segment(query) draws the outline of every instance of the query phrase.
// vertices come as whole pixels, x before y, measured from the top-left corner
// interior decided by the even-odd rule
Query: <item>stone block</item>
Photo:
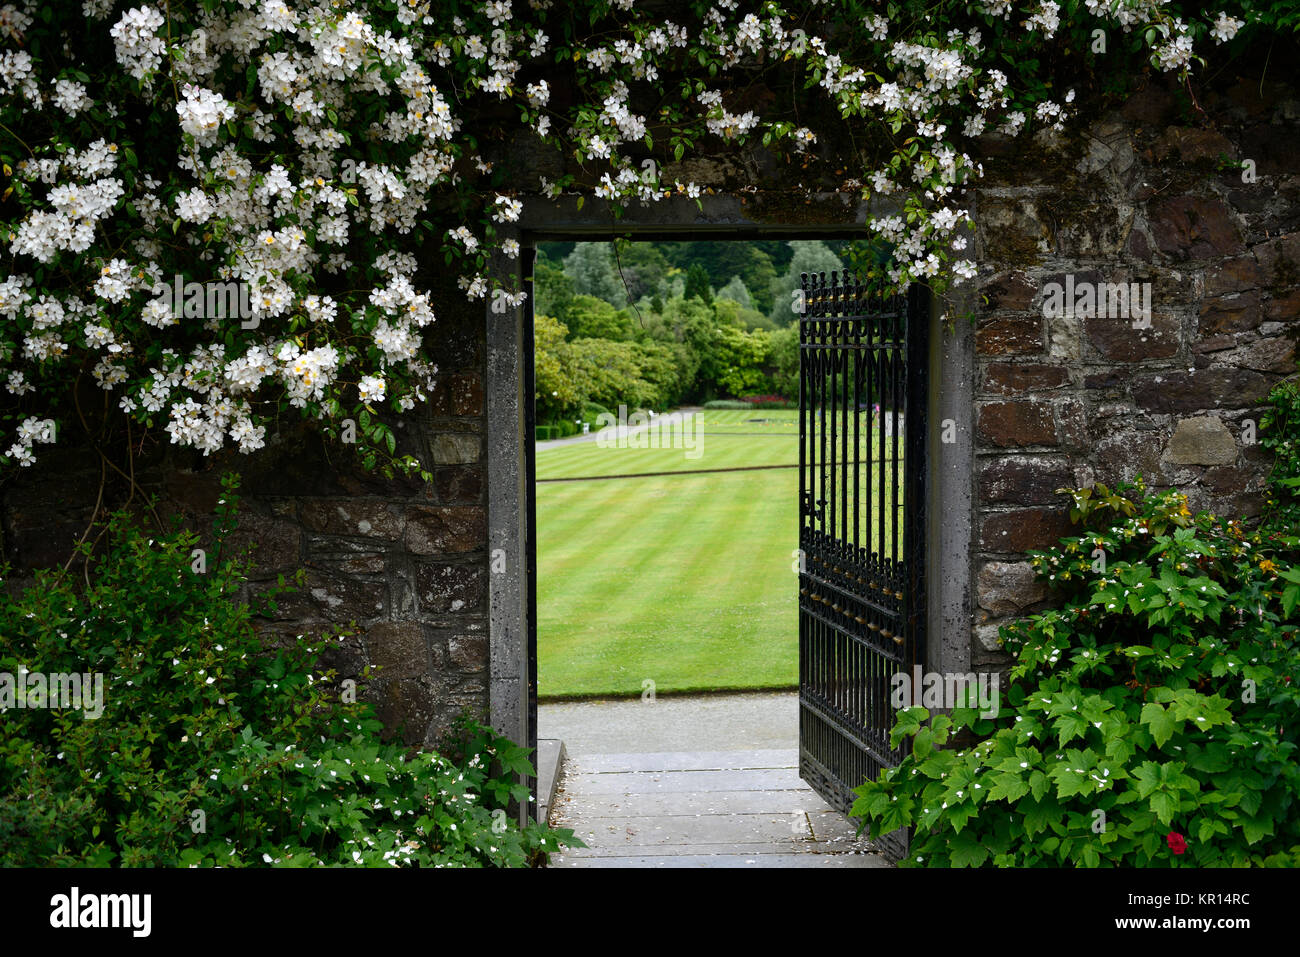
[[[1263,318],[1258,291],[1251,290],[1246,292],[1213,297],[1202,301],[1200,313],[1199,330],[1202,337],[1248,331],[1258,327]]]
[[[438,498],[443,504],[476,504],[481,502],[485,488],[484,473],[481,465],[460,465],[443,467],[434,469],[434,484]]]
[[[1260,264],[1266,286],[1283,291],[1293,291],[1300,286],[1300,232],[1293,232],[1257,245],[1252,250]]]
[[[1300,286],[1288,292],[1282,292],[1275,296],[1265,304],[1265,318],[1270,321],[1291,322],[1300,319]]]
[[[1153,236],[1160,251],[1174,260],[1205,259],[1237,255],[1243,248],[1241,236],[1228,206],[1216,198],[1187,195],[1182,195],[1152,202],[1149,208],[1150,223]]]
[[[421,607],[425,612],[452,613],[465,613],[484,612],[487,587],[486,571],[478,565],[458,564],[421,564],[416,566],[416,587]]]
[[[469,673],[479,673],[487,669],[489,651],[487,635],[456,635],[449,639],[448,646],[450,664],[458,670]]]
[[[1297,345],[1295,338],[1288,336],[1275,336],[1257,340],[1225,358],[1232,365],[1261,372],[1287,374],[1296,371]]]
[[[988,297],[990,309],[1013,311],[1024,311],[1029,310],[1038,292],[1036,284],[1022,271],[1018,270],[993,276],[983,287],[983,292]]]
[[[1215,297],[1257,289],[1262,282],[1263,274],[1255,255],[1248,254],[1219,262],[1207,270],[1205,282],[1205,292],[1207,296]]]
[[[248,510],[240,512],[238,528],[231,538],[231,546],[236,554],[247,554],[253,563],[252,575],[273,574],[296,567],[301,559],[301,532],[296,524]]]
[[[430,396],[430,412],[435,415],[450,416],[478,416],[483,413],[484,399],[483,387],[480,377],[474,373],[458,373],[438,377]]]
[[[977,433],[983,441],[1002,448],[1057,444],[1055,423],[1051,404],[1046,402],[1013,400],[985,403],[978,412]]]
[[[312,564],[326,566],[348,575],[377,575],[384,571],[386,564],[385,553],[373,543],[340,538],[320,536],[309,536],[307,543],[307,555]]]
[[[481,437],[475,433],[441,433],[432,438],[430,444],[433,463],[437,465],[459,465],[479,462],[481,456]]]
[[[985,651],[996,652],[1003,650],[999,640],[999,623],[975,625],[975,636],[978,643]]]
[[[1011,511],[986,513],[983,519],[980,538],[980,549],[988,552],[1011,553],[1023,553],[1030,550],[1046,550],[1057,544],[1059,540],[1075,533],[1066,508],[1033,507]]]
[[[1056,389],[1070,382],[1068,370],[1064,365],[1029,363],[992,362],[986,368],[982,388],[984,392],[1012,395],[1027,392],[1040,392]]]
[[[403,521],[400,507],[377,501],[350,500],[311,500],[304,503],[300,511],[302,524],[311,531],[333,535],[364,537],[396,542],[402,537]]]
[[[998,316],[980,323],[975,334],[976,352],[981,355],[1019,355],[1039,353],[1043,350],[1043,320],[1036,316]]]
[[[1037,581],[1032,565],[1027,562],[1009,562],[994,561],[985,563],[979,572],[977,582],[977,598],[979,606],[992,617],[1019,616],[1048,596],[1047,583]]]
[[[1000,260],[1017,265],[1037,262],[1042,256],[1042,245],[1051,237],[1048,228],[1042,221],[1035,202],[1029,198],[1017,197],[988,197],[980,205],[980,227],[984,237],[985,248],[995,251]]]
[[[984,461],[980,469],[980,501],[989,504],[1041,505],[1057,503],[1057,488],[1073,487],[1075,475],[1065,459],[1022,456],[998,456]]]
[[[486,540],[486,510],[480,507],[460,506],[437,507],[429,506],[409,506],[406,513],[406,547],[412,554],[423,555],[463,553],[483,548]]]
[[[432,662],[421,624],[413,621],[379,622],[366,629],[366,645],[370,662],[380,668],[378,676],[385,679],[414,678],[430,674]]]
[[[1238,449],[1232,434],[1217,415],[1180,419],[1166,448],[1165,458],[1172,463],[1182,465],[1227,465],[1235,463]]]
[[[1135,328],[1132,318],[1089,317],[1084,320],[1084,330],[1089,342],[1103,358],[1116,362],[1139,362],[1170,357],[1178,353],[1179,329],[1177,320],[1167,313],[1152,312],[1149,328]]]
[[[1215,169],[1223,156],[1235,159],[1236,149],[1226,137],[1214,130],[1184,127],[1169,127],[1150,149],[1151,159],[1161,162],[1175,156],[1184,163],[1206,169]]]
[[[1240,408],[1254,405],[1269,391],[1271,380],[1264,375],[1250,370],[1223,368],[1207,368],[1188,371],[1167,372],[1143,377],[1136,380],[1132,387],[1133,399],[1140,408],[1159,413],[1184,413],[1219,408]]]

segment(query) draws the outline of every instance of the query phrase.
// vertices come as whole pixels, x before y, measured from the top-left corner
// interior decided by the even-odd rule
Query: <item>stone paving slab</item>
[[[884,859],[875,854],[831,854],[727,853],[701,854],[695,852],[666,855],[619,857],[564,858],[558,855],[552,858],[551,867],[616,868],[801,868],[807,867],[844,868],[877,868],[890,866]]]
[[[799,842],[813,843],[813,834],[806,811],[785,813],[704,815],[700,816],[662,816],[602,818],[583,818],[578,835],[590,846],[586,849],[575,849],[573,853],[585,856],[628,847],[655,844],[756,844],[765,845],[790,844],[792,850],[800,850]]]
[[[857,823],[839,812],[822,804],[822,808],[808,813],[810,825],[817,841],[826,842],[841,841],[855,843],[861,840],[857,835]]]
[[[890,867],[869,842],[857,839],[855,825],[824,802],[798,775],[798,697],[786,691],[719,695],[660,696],[654,701],[599,701],[539,705],[539,729],[544,737],[563,739],[567,755],[552,817],[554,826],[570,827],[592,847],[552,855],[551,866],[637,868],[714,867]]]
[[[553,825],[571,828],[588,846],[552,855],[551,866],[654,867],[792,867],[889,867],[866,840],[857,839],[854,825],[824,802],[797,775],[797,752],[790,749],[759,749],[754,751],[581,754],[567,760],[552,819]]]
[[[598,700],[562,703],[541,703],[538,707],[538,736],[563,740],[569,755],[610,754],[632,752],[669,752],[798,748],[798,694],[793,692],[748,692],[744,693],[681,696],[662,694],[653,700]]]
[[[574,770],[580,773],[601,773],[624,772],[768,769],[797,767],[798,750],[785,748],[744,751],[707,751],[605,754],[587,754],[574,759]]]
[[[564,851],[562,855],[567,860],[614,858],[634,856],[687,856],[709,854],[726,854],[752,856],[779,855],[810,860],[803,865],[815,864],[817,858],[824,858],[863,849],[845,848],[830,849],[813,841],[786,840],[773,842],[750,841],[742,842],[699,842],[676,844],[668,843],[656,845],[632,845],[602,848],[578,848]]]
[[[681,771],[575,774],[565,780],[573,791],[588,795],[669,792],[790,790],[798,788],[802,783],[794,768]]]
[[[798,790],[719,792],[683,792],[588,795],[571,793],[565,807],[569,817],[639,817],[673,815],[784,813],[798,810],[834,813],[814,791]]]

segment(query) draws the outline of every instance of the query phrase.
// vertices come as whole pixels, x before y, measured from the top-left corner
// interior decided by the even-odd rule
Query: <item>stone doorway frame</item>
[[[629,209],[617,220],[604,202],[578,203],[577,197],[529,198],[521,221],[501,230],[501,239],[514,238],[522,245],[518,259],[497,256],[488,267],[530,294],[523,307],[494,311],[492,300],[487,302],[485,403],[487,438],[489,610],[489,723],[499,734],[536,750],[536,596],[533,416],[532,261],[538,241],[609,241],[615,238],[682,240],[832,239],[865,237],[868,218],[894,211],[892,206],[833,193],[806,195],[806,202],[783,204],[782,223],[762,211],[761,194],[703,196],[699,207],[693,199],[677,198]],[[928,482],[926,570],[929,587],[927,671],[969,672],[974,611],[972,589],[974,470],[973,437],[975,373],[973,331],[968,322],[945,323],[935,301],[930,316],[929,408],[931,473]],[[977,300],[970,292],[958,304],[970,311]],[[524,824],[535,811],[521,806],[518,819]],[[536,779],[528,782],[535,799]],[[945,431],[955,439],[943,444]]]

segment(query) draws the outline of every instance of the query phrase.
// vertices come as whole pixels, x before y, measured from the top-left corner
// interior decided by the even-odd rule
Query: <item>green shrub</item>
[[[1285,381],[1274,388],[1268,399],[1269,405],[1260,419],[1258,440],[1261,446],[1272,454],[1273,462],[1266,498],[1266,518],[1271,525],[1287,528],[1300,528],[1300,385],[1293,381]]]
[[[536,441],[545,441],[553,439],[557,437],[557,430],[554,426],[548,425],[537,425],[535,428],[535,437]]]
[[[0,866],[207,866],[320,865],[515,866],[538,862],[570,835],[535,824],[521,830],[507,818],[508,802],[528,799],[513,775],[532,772],[525,750],[471,722],[461,722],[462,753],[453,760],[428,751],[412,755],[380,738],[380,724],[367,704],[346,702],[332,672],[316,671],[317,656],[339,636],[270,650],[253,630],[253,609],[235,598],[249,565],[220,556],[236,521],[236,483],[228,479],[214,528],[215,551],[204,575],[191,568],[198,536],[181,530],[148,538],[122,513],[109,520],[106,545],[82,588],[68,575],[44,571],[20,598],[0,600],[0,673],[100,673],[103,677],[102,715],[96,719],[74,708],[14,707],[0,721]],[[290,587],[282,578],[267,600]]]
[[[703,408],[717,410],[752,410],[754,406],[750,403],[737,400],[711,400],[703,403]]]
[[[1296,677],[1300,539],[1285,528],[1246,529],[1241,523],[1189,512],[1184,495],[1171,491],[1147,496],[1139,478],[1137,485],[1073,491],[1073,517],[1086,531],[1047,553],[1032,553],[1035,567],[1061,595],[1063,606],[1000,630],[1016,658],[998,717],[985,719],[972,707],[933,717],[923,708],[904,708],[892,733],[895,744],[911,737],[910,750],[899,767],[860,787],[853,810],[875,834],[915,826],[908,863],[924,865],[1234,866],[1300,864],[1300,762],[1300,684]],[[955,733],[969,739],[943,750]]]
[[[603,426],[600,420],[601,415],[612,416],[616,421],[618,416],[602,405],[593,402],[589,402],[584,405],[581,414],[581,420],[588,428],[591,433],[599,431]],[[604,420],[607,424],[609,419]]]

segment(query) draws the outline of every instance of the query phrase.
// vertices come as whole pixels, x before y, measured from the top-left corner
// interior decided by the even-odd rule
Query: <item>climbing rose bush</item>
[[[5,178],[0,236],[11,259],[0,289],[0,378],[9,401],[0,464],[26,465],[69,424],[125,419],[130,443],[144,430],[210,454],[230,444],[249,454],[266,445],[268,420],[294,408],[333,435],[354,416],[366,466],[416,468],[413,457],[395,458],[395,437],[372,411],[406,412],[427,399],[438,369],[420,347],[436,312],[417,278],[417,257],[437,252],[456,265],[463,294],[503,312],[520,306],[528,294],[492,271],[521,250],[504,229],[520,219],[529,195],[552,197],[568,191],[625,205],[699,196],[711,186],[667,175],[688,154],[722,141],[753,142],[788,156],[813,150],[827,131],[793,123],[779,103],[766,115],[742,103],[745,76],[779,66],[882,149],[879,159],[843,182],[847,192],[899,195],[898,214],[877,217],[870,227],[894,249],[882,279],[892,291],[922,278],[938,288],[973,277],[960,189],[982,171],[963,146],[986,131],[1063,130],[1074,96],[1034,72],[1056,52],[1084,58],[1096,29],[1161,70],[1188,73],[1198,44],[1226,42],[1244,20],[1162,0],[884,4],[869,12],[850,2],[765,3],[748,10],[732,0],[674,5],[671,20],[629,1],[571,3],[195,0],[133,6],[106,0],[54,0],[0,5],[0,158]],[[582,174],[521,184],[493,167],[480,146],[513,113],[530,136],[579,161]],[[186,292],[186,283],[240,283],[237,315]],[[102,391],[103,403],[89,402],[84,386]]]

